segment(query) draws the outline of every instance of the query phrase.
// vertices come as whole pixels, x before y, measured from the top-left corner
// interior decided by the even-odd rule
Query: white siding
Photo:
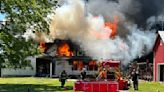
[[[66,70],[65,67],[66,63],[64,63],[68,61],[56,61],[56,68],[55,66],[56,70],[55,68],[55,74],[59,76],[62,71],[62,70]]]
[[[9,68],[11,69],[7,68],[2,68],[1,71],[1,75],[4,76],[34,76],[36,73],[36,57],[29,57],[26,59],[31,60],[31,64],[33,68],[32,70],[30,67],[28,67],[19,69],[15,69]]]
[[[72,74],[72,66],[71,64],[70,66],[68,61],[56,61],[55,71],[55,75],[59,76],[62,71],[62,70],[66,70],[66,71],[69,75]]]

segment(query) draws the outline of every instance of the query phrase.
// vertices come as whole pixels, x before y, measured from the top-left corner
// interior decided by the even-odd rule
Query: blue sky
[[[0,14],[0,21],[2,21],[4,19],[5,15]]]

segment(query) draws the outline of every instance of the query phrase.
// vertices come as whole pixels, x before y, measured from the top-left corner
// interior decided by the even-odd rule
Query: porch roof
[[[72,57],[64,56],[50,56],[45,54],[37,58],[47,59],[52,60],[67,60],[72,61],[77,60],[81,60],[85,62],[87,62],[93,59],[87,56],[70,56]]]

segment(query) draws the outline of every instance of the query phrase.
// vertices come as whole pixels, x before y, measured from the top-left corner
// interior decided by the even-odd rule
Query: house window
[[[81,61],[73,61],[72,68],[72,70],[82,70],[84,66],[83,62]]]
[[[98,66],[96,62],[97,61],[90,61],[88,65],[88,70],[92,71],[97,70],[98,70]]]
[[[58,55],[61,56],[69,56],[67,57],[72,56],[73,56],[73,53],[70,49],[70,48],[69,44],[65,43],[63,43],[59,45],[57,49]]]
[[[72,64],[72,70],[82,70],[85,66],[86,69],[90,71],[94,71],[98,70],[98,66],[96,62],[97,61],[92,61],[85,63],[87,62],[79,61],[73,61]]]

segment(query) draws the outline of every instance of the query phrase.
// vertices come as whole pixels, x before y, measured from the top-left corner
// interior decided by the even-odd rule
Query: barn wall
[[[23,68],[19,69],[7,68],[2,68],[1,71],[1,75],[4,76],[35,76],[36,72],[36,58],[34,57],[28,57],[27,59],[31,60],[31,64],[33,68],[32,70],[31,67],[26,67],[24,70]]]
[[[158,64],[163,63],[164,63],[164,43],[163,42],[159,42],[161,43],[159,44],[157,49],[155,53],[154,54],[154,61],[155,59],[154,64],[154,81],[159,81],[158,71],[159,69],[158,68]]]

